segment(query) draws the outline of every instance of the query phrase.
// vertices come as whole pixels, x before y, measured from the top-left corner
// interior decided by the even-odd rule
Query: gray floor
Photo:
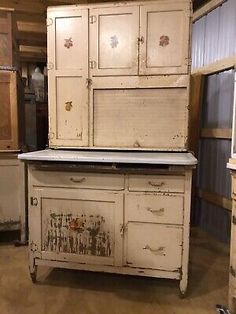
[[[178,296],[178,285],[177,281],[106,274],[57,269],[40,268],[38,274],[39,283],[33,285],[28,274],[27,247],[16,247],[8,243],[0,243],[0,314],[39,314],[44,313],[71,314],[75,313],[80,314],[145,314],[151,313],[160,314],[193,314],[216,313],[214,308],[216,303],[227,304],[228,282],[228,270],[229,258],[228,247],[214,241],[198,230],[194,230],[191,242],[190,283],[187,297],[181,300]]]

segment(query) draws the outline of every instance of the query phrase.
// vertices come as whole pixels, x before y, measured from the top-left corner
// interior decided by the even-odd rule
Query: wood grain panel
[[[0,80],[0,93],[1,97],[0,114],[0,141],[3,140],[11,140],[12,135],[11,130],[11,113],[10,94],[10,81],[5,81],[5,82]]]

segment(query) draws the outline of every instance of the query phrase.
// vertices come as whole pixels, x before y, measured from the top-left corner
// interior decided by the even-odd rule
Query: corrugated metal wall
[[[231,140],[227,139],[207,138],[201,138],[199,148],[199,158],[197,185],[199,190],[212,192],[224,197],[230,198],[231,192],[231,184],[230,171],[225,168],[231,154]],[[234,96],[234,70],[229,70],[216,74],[207,76],[205,80],[205,85],[202,110],[202,128],[226,128],[230,129],[232,126],[233,102]],[[212,204],[203,200],[198,200],[194,217],[195,223],[208,232],[222,241],[229,242],[230,236],[230,212],[227,210]]]
[[[193,25],[192,42],[192,67],[193,69],[201,67],[222,59],[232,56],[236,53],[236,0],[228,0],[219,7],[211,12],[205,16],[196,21]]]

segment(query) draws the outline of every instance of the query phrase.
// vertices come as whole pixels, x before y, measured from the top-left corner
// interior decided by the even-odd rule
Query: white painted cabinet
[[[146,150],[166,150],[183,151],[187,148],[189,94],[189,31],[191,7],[189,0],[184,0],[176,3],[171,0],[118,3],[69,6],[48,9],[48,46],[49,90],[49,145],[53,148],[88,148]]]
[[[176,279],[180,281],[180,290],[183,295],[187,289],[188,266],[191,182],[192,168],[181,166],[168,166],[163,169],[153,166],[135,169],[135,167],[116,167],[109,165],[80,164],[72,163],[52,163],[42,162],[38,164],[29,164],[29,231],[30,269],[32,280],[36,280],[37,267],[42,265],[126,274]]]

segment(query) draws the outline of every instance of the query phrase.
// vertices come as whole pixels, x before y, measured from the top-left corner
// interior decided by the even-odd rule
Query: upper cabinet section
[[[90,9],[90,65],[92,76],[123,75],[138,75],[138,48],[139,26],[139,6],[132,6],[116,7],[114,6],[110,8]]]
[[[142,75],[169,74],[184,74],[188,73],[189,59],[189,37],[190,15],[190,4],[186,2],[184,3],[175,3],[169,1],[153,4],[140,6],[140,68],[139,74]]]

